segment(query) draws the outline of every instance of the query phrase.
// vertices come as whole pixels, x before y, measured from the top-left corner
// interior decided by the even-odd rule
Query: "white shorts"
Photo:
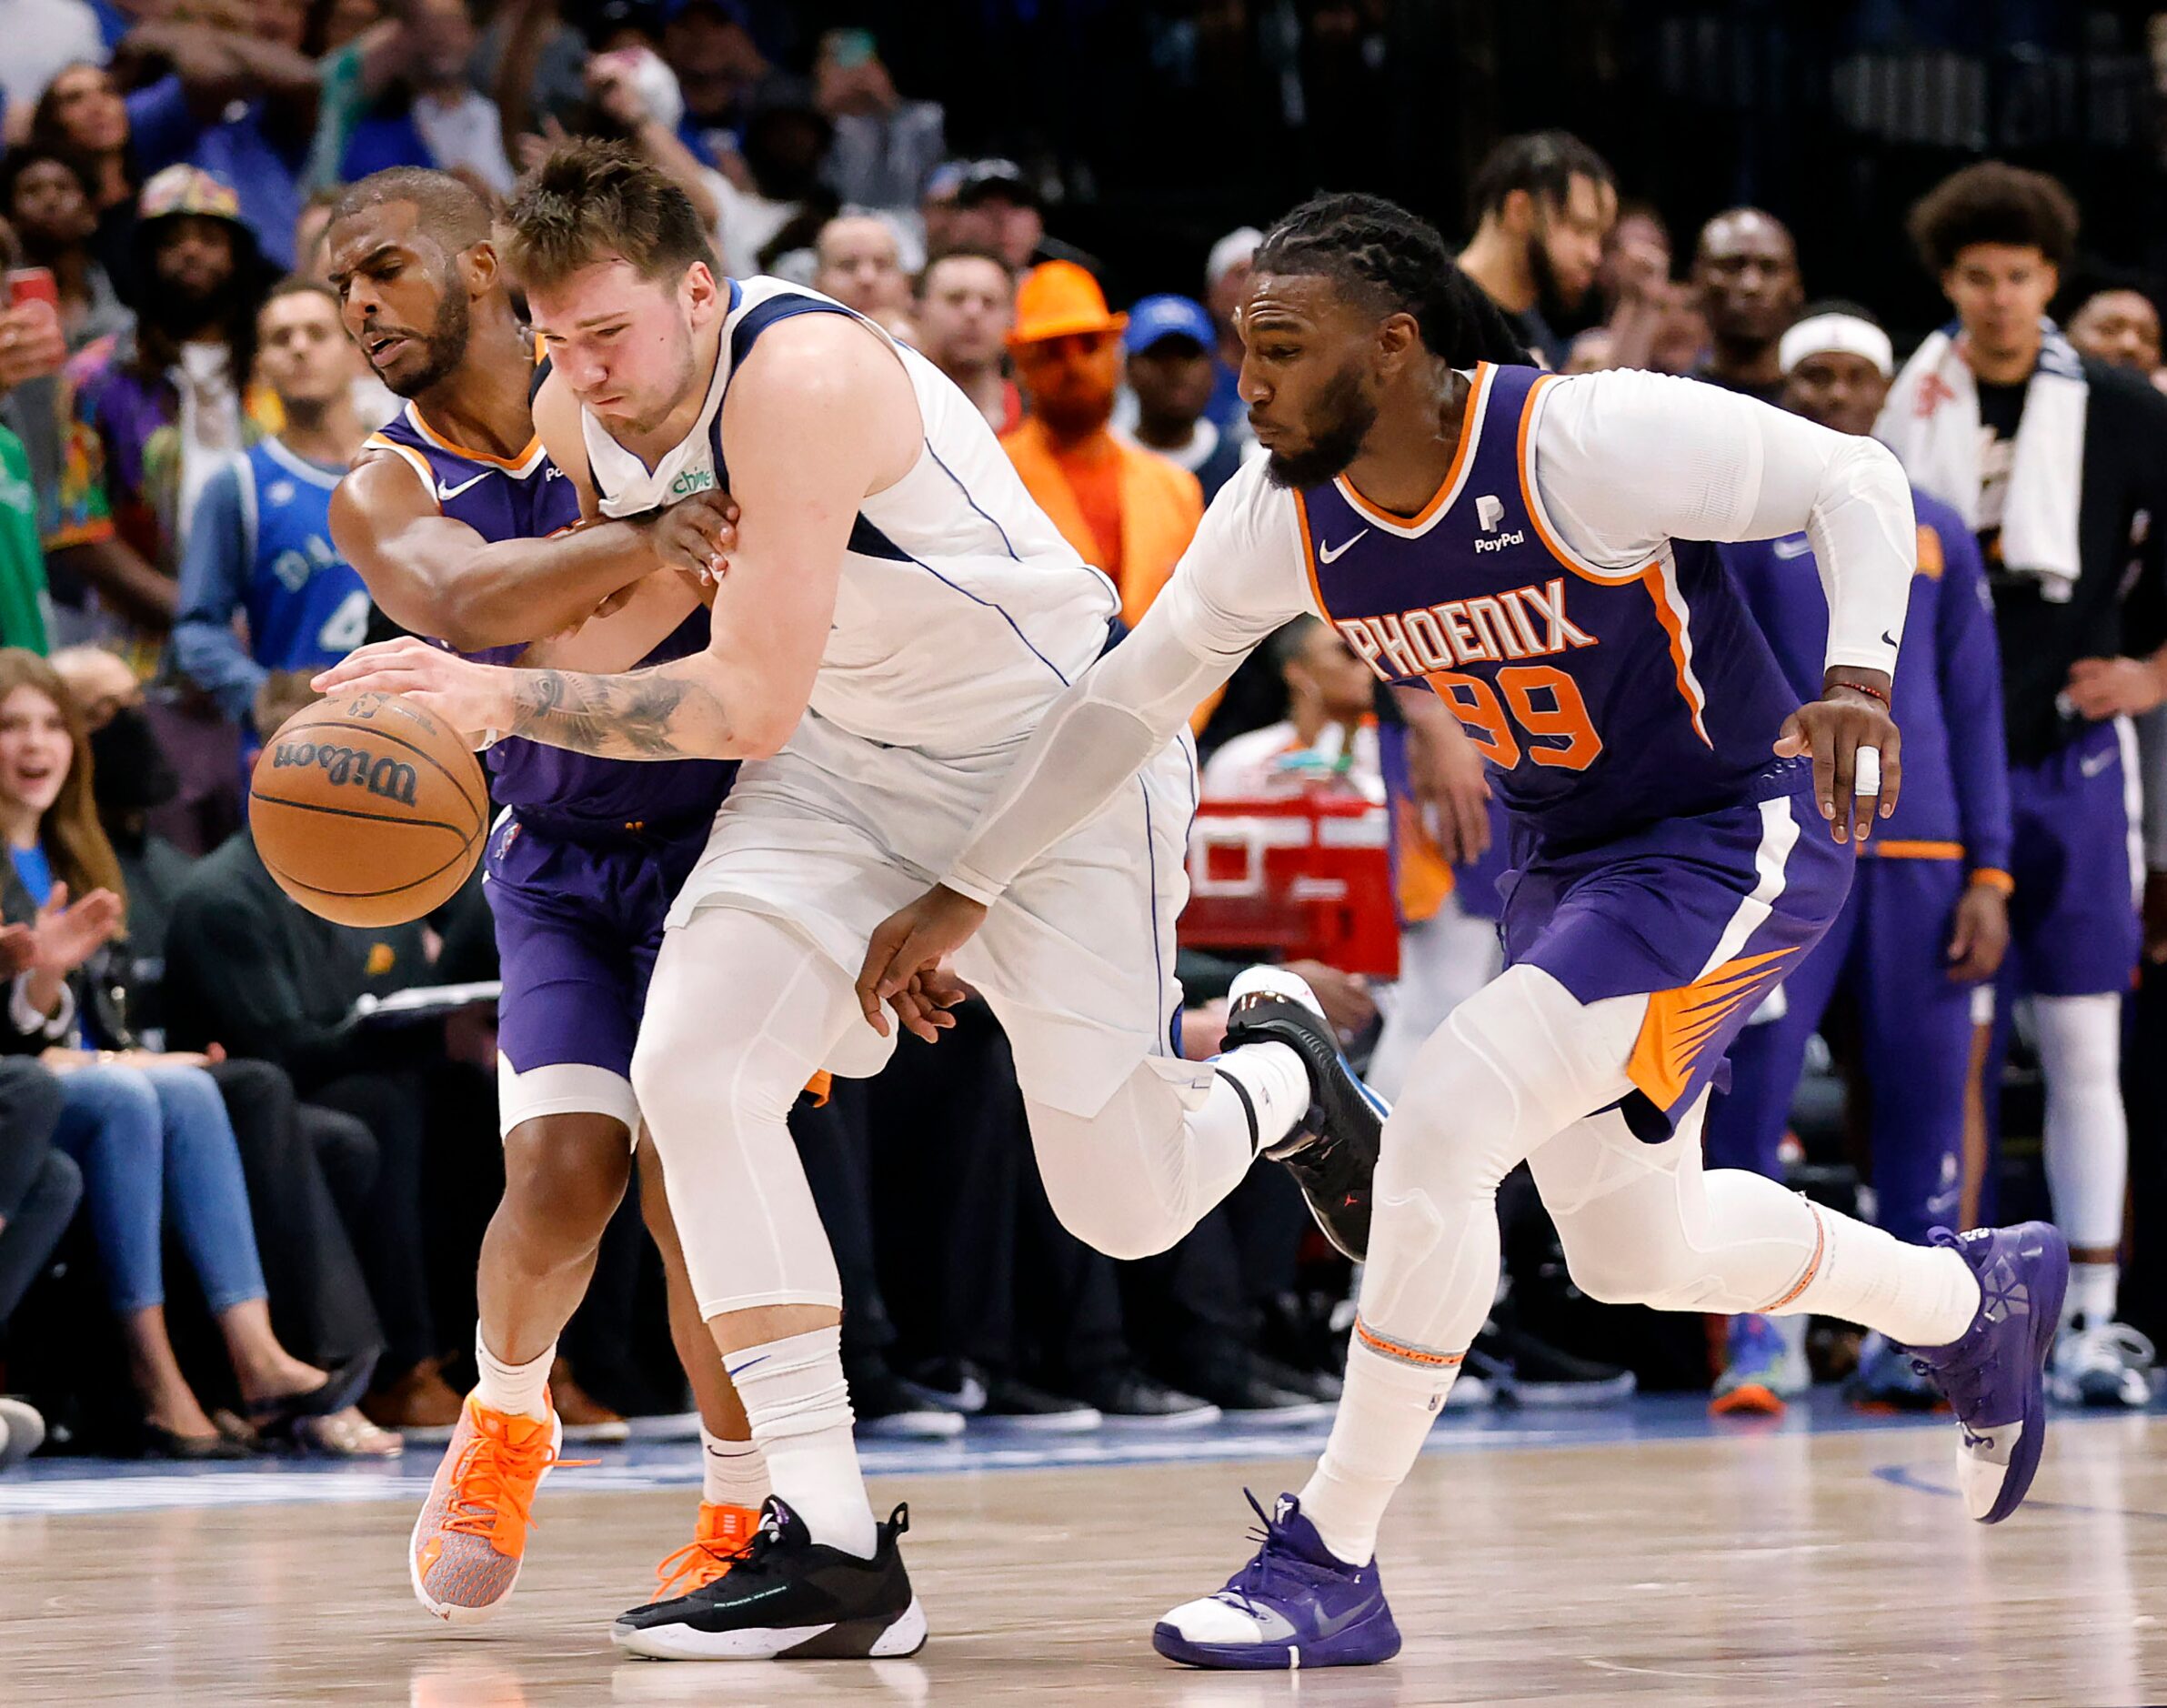
[[[1008,1034],[1026,1098],[1080,1117],[1093,1117],[1145,1057],[1177,1055],[1172,1035],[1181,1001],[1174,964],[1175,923],[1187,899],[1186,845],[1197,801],[1194,746],[1182,735],[1094,817],[1019,875],[957,959],[956,971],[986,996]],[[717,819],[707,849],[680,890],[668,919],[674,929],[709,905],[745,907],[784,921],[855,980],[874,929],[939,878],[1006,775],[1021,745],[955,759],[864,740],[808,712],[783,754],[746,764]],[[895,1042],[855,1024],[826,1067],[842,1077],[869,1077],[885,1065]]]

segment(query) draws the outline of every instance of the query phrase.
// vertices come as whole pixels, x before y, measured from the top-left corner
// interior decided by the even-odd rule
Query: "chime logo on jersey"
[[[1336,619],[1335,626],[1379,680],[1397,681],[1470,664],[1545,657],[1599,644],[1597,638],[1573,623],[1565,610],[1566,578],[1558,578],[1494,595],[1450,601],[1394,614]]]

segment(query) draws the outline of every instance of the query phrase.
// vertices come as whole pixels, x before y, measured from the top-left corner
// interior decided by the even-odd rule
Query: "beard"
[[[1114,398],[1112,392],[1070,390],[1037,396],[1032,400],[1035,411],[1056,436],[1067,439],[1082,439],[1101,429],[1112,417]]]
[[[1569,318],[1577,314],[1588,293],[1585,286],[1577,294],[1567,291],[1548,253],[1546,240],[1548,226],[1544,221],[1528,239],[1527,262],[1537,289],[1537,308],[1546,320],[1553,322]]]
[[[1379,415],[1377,404],[1364,394],[1358,368],[1350,365],[1333,377],[1321,390],[1317,411],[1325,417],[1323,425],[1312,430],[1308,447],[1293,453],[1273,449],[1268,453],[1266,474],[1270,484],[1283,489],[1304,489],[1323,485],[1344,472],[1359,454]]]
[[[139,313],[163,334],[180,342],[228,324],[240,298],[237,282],[230,276],[207,290],[183,287],[159,276]]]
[[[470,316],[467,296],[455,279],[441,299],[434,325],[419,341],[426,355],[422,367],[396,379],[380,372],[376,377],[396,396],[411,398],[429,390],[454,370],[464,357],[470,334]]]

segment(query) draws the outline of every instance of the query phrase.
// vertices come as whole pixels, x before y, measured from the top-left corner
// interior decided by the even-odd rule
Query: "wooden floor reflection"
[[[579,1492],[570,1475],[549,1487],[520,1592],[498,1621],[474,1632],[435,1625],[411,1602],[401,1553],[412,1515],[407,1500],[0,1518],[0,1703],[411,1703],[416,1708],[532,1708],[558,1703],[1177,1703],[1182,1708],[1319,1708],[1473,1703],[2127,1704],[2167,1701],[2167,1420],[2134,1416],[2058,1425],[2032,1504],[1996,1531],[1968,1522],[1952,1498],[1943,1432],[1792,1434],[1447,1452],[1425,1460],[1387,1526],[1383,1575],[1408,1645],[1389,1667],[1304,1674],[1200,1674],[1167,1666],[1148,1647],[1149,1623],[1169,1604],[1214,1587],[1246,1553],[1244,1483],[1266,1497],[1303,1474],[1297,1461],[920,1476],[878,1482],[878,1500],[911,1499],[917,1525],[905,1546],[934,1631],[918,1659],[874,1665],[705,1666],[619,1662],[605,1629],[690,1522],[687,1490]]]

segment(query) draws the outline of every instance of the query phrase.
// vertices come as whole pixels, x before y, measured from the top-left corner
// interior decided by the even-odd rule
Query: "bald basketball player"
[[[1784,377],[1779,357],[1779,341],[1798,315],[1804,295],[1792,236],[1781,221],[1758,208],[1740,207],[1717,215],[1701,229],[1693,258],[1690,280],[1710,329],[1711,349],[1693,377],[1773,404],[1781,397]]]
[[[545,1383],[561,1329],[586,1291],[601,1235],[627,1188],[640,1119],[627,1073],[664,914],[698,851],[736,768],[706,759],[646,767],[581,757],[510,738],[488,749],[494,797],[507,809],[489,838],[486,867],[502,964],[498,1080],[507,1189],[485,1237],[478,1271],[478,1376],[412,1537],[409,1575],[425,1608],[453,1623],[482,1620],[511,1595],[523,1560],[532,1500],[562,1441]],[[551,658],[616,669],[704,649],[708,614],[695,592],[674,576],[642,581],[615,616],[596,619],[597,604],[656,565],[648,525],[619,521],[577,531],[579,499],[536,439],[528,398],[536,379],[531,342],[516,317],[479,196],[449,175],[399,168],[360,181],[337,204],[326,238],[346,327],[406,409],[369,440],[330,507],[333,537],[385,611],[402,625],[494,665]],[[695,1542],[663,1562],[660,1593],[684,1593],[724,1572],[767,1491],[766,1469],[711,1341],[699,1324],[652,1145],[640,1145],[642,1211],[665,1260],[673,1336],[703,1414],[703,1498]],[[722,502],[709,498],[673,515],[720,552],[732,539]],[[627,627],[666,636],[657,646],[619,639]],[[577,628],[574,637],[535,647],[537,638]]]

